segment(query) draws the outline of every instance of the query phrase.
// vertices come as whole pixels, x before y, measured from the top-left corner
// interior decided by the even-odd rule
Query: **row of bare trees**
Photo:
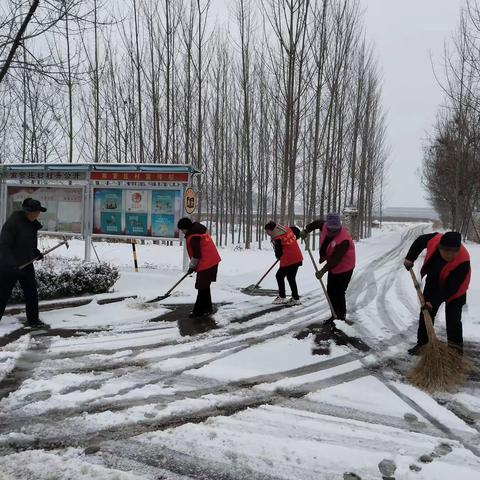
[[[271,218],[283,223],[300,223],[352,205],[358,212],[358,236],[369,236],[373,210],[379,204],[388,153],[379,68],[372,48],[365,43],[363,21],[357,0],[237,0],[230,3],[229,20],[219,27],[213,17],[221,2],[211,5],[209,0],[183,0],[111,2],[104,0],[41,0],[4,83],[0,84],[2,108],[0,120],[0,159],[5,162],[79,162],[190,163],[203,172],[196,183],[200,194],[199,213],[207,220],[219,244],[242,241],[247,245],[261,241],[264,223]],[[0,0],[7,21],[0,28],[5,44],[20,25],[31,3],[26,0]]]
[[[480,128],[480,3],[476,0],[468,0],[461,11],[460,20],[457,30],[452,40],[445,48],[445,63],[441,82],[445,93],[445,102],[440,109],[434,130],[425,148],[423,171],[423,182],[432,203],[439,213],[445,226],[480,241],[480,236],[474,217],[479,208],[480,194]]]

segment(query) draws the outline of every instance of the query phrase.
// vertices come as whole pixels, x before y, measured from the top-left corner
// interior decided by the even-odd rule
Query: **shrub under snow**
[[[56,298],[69,297],[73,297],[88,293],[92,294],[105,293],[113,286],[119,277],[119,273],[116,267],[104,262],[99,263],[87,262],[75,259],[75,260],[51,257],[35,264],[39,298],[43,300]],[[11,294],[10,303],[17,303],[23,301],[23,294],[18,283]]]

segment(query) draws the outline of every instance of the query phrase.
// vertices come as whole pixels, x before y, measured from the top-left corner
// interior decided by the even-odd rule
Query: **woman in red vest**
[[[300,305],[300,303],[296,281],[297,272],[303,261],[303,256],[297,242],[299,229],[295,227],[289,227],[278,225],[275,222],[271,221],[265,225],[265,231],[271,238],[272,243],[274,247],[276,258],[280,260],[280,267],[276,275],[279,293],[272,303],[276,304]],[[292,296],[290,300],[286,300],[285,279],[286,277],[291,288]]]
[[[321,229],[320,244],[320,263],[326,262],[325,266],[317,273],[317,278],[322,278],[328,271],[327,287],[327,291],[337,318],[342,320],[346,320],[346,291],[350,282],[356,262],[354,241],[346,228],[342,226],[339,213],[328,213],[326,219],[317,220],[307,225],[301,233],[301,237],[305,239],[309,233],[317,229]],[[326,322],[332,322],[335,318],[332,316]]]
[[[434,320],[441,304],[445,302],[447,336],[449,345],[463,354],[463,336],[461,319],[463,306],[466,302],[466,293],[470,282],[471,272],[469,253],[461,243],[461,235],[457,232],[447,232],[443,233],[433,233],[419,236],[412,244],[404,261],[405,269],[410,270],[421,252],[426,248],[427,252],[421,271],[422,277],[426,276],[424,291],[426,306]],[[416,355],[421,347],[428,342],[428,338],[422,313],[420,312],[417,340],[417,344],[407,352],[412,355]]]
[[[195,287],[198,291],[196,302],[190,316],[193,318],[211,314],[213,310],[210,287],[211,282],[215,282],[218,270],[218,265],[221,260],[215,245],[205,226],[197,222],[193,223],[190,219],[185,217],[179,220],[177,226],[185,235],[187,249],[190,259],[188,274],[189,273],[197,272]]]

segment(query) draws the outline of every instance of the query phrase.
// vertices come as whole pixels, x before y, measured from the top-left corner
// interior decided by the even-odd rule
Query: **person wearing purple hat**
[[[348,230],[342,225],[340,214],[333,212],[327,214],[326,219],[322,219],[316,220],[305,226],[300,235],[305,240],[309,233],[317,229],[321,230],[320,241],[320,263],[326,262],[325,264],[317,274],[317,278],[321,278],[328,272],[327,285],[327,291],[337,318],[342,320],[346,320],[346,292],[352,276],[356,261],[355,254],[355,246],[352,238]],[[326,322],[332,322],[335,318],[332,316]]]
[[[421,276],[426,278],[423,294],[425,299],[426,305],[431,315],[433,322],[442,303],[445,303],[447,337],[449,346],[456,349],[459,353],[463,353],[463,346],[462,309],[466,302],[466,294],[469,286],[471,275],[470,257],[466,248],[461,244],[461,233],[450,231],[443,234],[437,232],[419,236],[412,244],[404,260],[404,265],[407,270],[411,269],[421,252],[426,248],[426,254],[421,271]],[[417,355],[422,346],[429,342],[422,312],[420,312],[417,336],[417,344],[407,351],[412,355]]]
[[[39,318],[38,295],[34,268],[33,263],[22,269],[18,267],[32,260],[38,260],[44,257],[37,248],[38,236],[38,231],[43,227],[38,221],[39,214],[46,211],[39,201],[31,198],[26,198],[22,204],[22,209],[12,213],[3,226],[0,233],[0,320],[3,315],[13,288],[18,281],[25,297],[27,322],[28,326],[37,328],[46,326]]]

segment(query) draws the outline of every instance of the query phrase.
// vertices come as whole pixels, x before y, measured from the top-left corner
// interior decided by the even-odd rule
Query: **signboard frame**
[[[7,211],[8,187],[69,188],[82,190],[82,214],[81,229],[80,233],[42,230],[38,233],[42,235],[57,236],[64,235],[73,238],[82,238],[85,242],[85,260],[90,261],[92,239],[104,238],[108,239],[129,240],[136,239],[157,242],[183,242],[184,248],[183,261],[184,271],[187,267],[188,262],[183,233],[179,232],[179,237],[171,237],[117,234],[93,233],[94,223],[94,189],[108,189],[156,191],[161,190],[178,190],[180,195],[180,216],[192,215],[185,210],[184,196],[187,188],[193,188],[193,177],[202,173],[190,164],[156,164],[112,163],[104,164],[76,163],[72,164],[60,163],[46,163],[24,164],[14,163],[12,164],[0,164],[0,220],[2,225],[6,221]],[[152,213],[150,208],[148,214],[150,218]]]
[[[8,190],[10,187],[19,188],[24,187],[47,188],[56,188],[81,190],[83,211],[82,212],[81,227],[80,232],[70,232],[61,230],[57,231],[47,230],[40,230],[39,233],[42,234],[54,236],[64,236],[74,238],[84,238],[87,231],[86,222],[88,215],[86,214],[85,203],[86,197],[88,193],[88,185],[85,181],[81,184],[65,185],[67,184],[44,184],[20,183],[17,181],[8,180],[2,184],[3,188],[2,193],[2,200],[5,206],[2,210],[2,215],[4,212],[5,219],[2,218],[2,225],[8,216],[7,205],[8,207]]]

